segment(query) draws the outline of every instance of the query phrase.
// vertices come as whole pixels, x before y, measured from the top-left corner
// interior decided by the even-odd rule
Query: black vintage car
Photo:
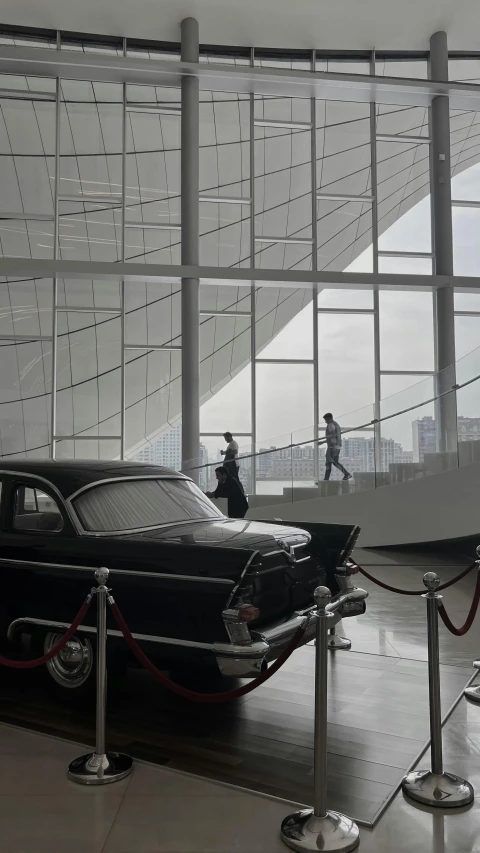
[[[256,675],[285,648],[313,603],[313,590],[320,584],[327,584],[334,595],[349,588],[356,566],[349,558],[360,530],[351,526],[305,523],[297,526],[226,518],[189,478],[164,468],[130,462],[37,460],[0,462],[1,502],[0,510],[1,636],[12,641],[30,637],[30,646],[36,654],[51,649],[68,627],[94,581],[94,569],[105,565],[110,571],[109,584],[129,626],[149,656],[160,666],[171,671],[212,667],[224,675],[244,677]],[[51,685],[61,693],[78,696],[93,680],[95,629],[95,610],[93,606],[78,633],[47,666]],[[112,621],[109,625],[109,674],[120,671],[128,659],[127,647]],[[344,604],[337,618],[364,612],[364,601]],[[312,628],[304,636],[305,643],[313,638]]]

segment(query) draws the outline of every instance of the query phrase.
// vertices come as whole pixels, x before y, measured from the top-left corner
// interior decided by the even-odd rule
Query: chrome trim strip
[[[192,479],[181,473],[172,471],[172,473],[167,475],[163,474],[135,475],[126,475],[112,478],[108,478],[94,481],[85,485],[70,495],[67,500],[71,502],[83,492],[101,485],[114,482],[120,482],[132,480],[143,480],[174,479],[182,479],[187,480]]]
[[[65,499],[57,487],[48,480],[40,475],[23,471],[5,470],[0,468],[0,476],[10,476],[24,478],[29,478],[47,485],[58,497],[63,508],[77,533],[81,533],[82,529],[77,519],[73,509],[69,504],[68,499]]]
[[[134,528],[118,531],[108,531],[104,532],[86,531],[80,524],[82,535],[94,538],[111,537],[109,538],[126,536],[132,534],[138,534],[154,530],[161,530],[170,528],[181,527],[187,525],[203,523],[214,523],[220,521],[228,521],[226,516],[221,515],[219,517],[203,519],[202,518],[185,520],[154,525],[142,528]]]
[[[252,553],[247,562],[243,570],[237,583],[234,587],[224,608],[224,611],[229,609],[234,598],[238,590],[243,582],[245,576],[248,570],[254,559],[261,553],[257,550]]]
[[[191,641],[145,634],[131,633],[135,640],[164,644],[175,645],[205,649],[211,651],[215,647],[211,644],[199,643]],[[9,626],[7,633],[8,639],[11,639],[15,633],[22,624],[28,624],[55,629],[68,629],[71,625],[65,622],[45,620],[29,617],[21,617],[13,621]],[[80,625],[77,630],[83,633],[96,634],[97,630],[95,626]],[[122,632],[115,629],[107,629],[107,635],[120,638],[124,638]]]
[[[162,573],[142,571],[111,569],[109,575],[121,575],[133,577],[147,577],[163,579],[209,583],[224,585],[234,586],[235,582],[229,579],[221,578],[213,578],[201,576],[177,575],[166,573]],[[32,566],[47,569],[65,569],[73,571],[90,572],[95,572],[97,568],[89,566],[79,566],[68,564],[47,563],[31,561],[4,558],[0,557],[0,563],[27,566]]]
[[[269,645],[262,641],[257,642],[248,647],[227,643],[219,642],[211,644],[154,635],[131,633],[135,640],[142,642],[148,642],[163,645],[172,645],[207,650],[221,656],[253,658],[258,657],[264,658],[269,649]],[[70,623],[46,620],[29,617],[20,617],[13,621],[9,626],[7,633],[8,640],[12,639],[15,633],[21,625],[35,625],[48,628],[61,630],[70,628]],[[96,634],[97,630],[95,626],[80,625],[78,631],[83,633]],[[108,636],[123,638],[123,634],[117,629],[107,629]]]

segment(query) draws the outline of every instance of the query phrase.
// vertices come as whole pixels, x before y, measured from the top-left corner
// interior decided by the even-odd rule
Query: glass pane
[[[315,69],[317,71],[346,74],[359,74],[368,75],[370,72],[370,64],[368,60],[356,59],[332,59],[328,58],[324,59],[321,58],[316,60]]]
[[[181,259],[181,241],[180,230],[161,230],[153,228],[127,228],[125,230],[125,260],[132,261],[142,261],[146,263],[167,264],[179,264]]]
[[[226,203],[220,203],[200,202],[200,264],[207,266],[240,267],[250,267],[251,263],[250,236],[250,205]]]
[[[230,65],[241,66],[250,65],[250,51],[247,49],[238,48],[238,54],[234,55],[231,52],[222,54],[221,50],[214,53],[209,50],[207,54],[202,51],[206,50],[200,46],[200,63]]]
[[[480,347],[480,316],[475,316],[471,317],[465,316],[455,316],[455,350],[457,359],[463,359],[463,357]],[[465,371],[464,364],[459,366]],[[472,362],[467,362],[468,365]]]
[[[431,221],[429,193],[429,146],[424,144],[392,142],[377,142],[378,177],[378,206],[379,250],[426,252],[431,252]],[[415,206],[407,222],[402,217]]]
[[[275,336],[274,340],[259,352],[259,357],[263,359],[287,359],[291,360],[304,359],[313,359],[313,301],[298,314]]]
[[[150,441],[134,454],[133,459],[140,462],[157,465],[178,471],[181,467],[182,424],[178,423],[177,425],[168,429],[159,437]]]
[[[200,288],[200,311],[208,311],[251,312],[251,288],[246,286],[238,286],[233,282],[227,286],[202,284]]]
[[[428,79],[428,64],[426,59],[414,59],[408,58],[404,60],[396,59],[377,59],[375,63],[375,74],[379,76],[409,78]]]
[[[128,456],[133,458],[149,444],[154,442],[176,425],[181,414],[181,352],[172,352],[139,350],[126,353],[125,385],[126,405],[126,449]],[[178,430],[172,439],[181,444],[181,435]]]
[[[410,393],[415,394],[415,402],[427,400],[433,395],[433,384],[429,377],[421,377],[410,374],[400,374],[398,375],[381,375],[381,398],[384,409],[384,414],[392,414],[405,407],[404,403]],[[420,399],[418,393],[424,394]]]
[[[84,280],[76,279],[59,279],[57,286],[57,304],[61,306],[89,308],[99,307],[116,309],[120,310],[121,302],[121,284],[116,281],[94,280]]]
[[[364,271],[373,272],[372,232],[372,204],[365,202],[331,201],[322,199],[317,201],[317,214],[318,270],[329,269],[343,270],[363,252],[366,260],[368,249],[369,264],[365,263]]]
[[[250,99],[248,95],[208,92],[203,91],[201,95],[200,112],[200,193],[232,197],[250,197]]]
[[[452,211],[453,225],[453,241],[454,275],[475,276],[480,275],[480,242],[479,238],[480,228],[480,208],[464,208],[454,207]]]
[[[141,113],[129,111],[127,117],[126,200],[127,204],[126,221],[180,225],[180,145],[181,123],[180,114]],[[175,87],[134,86],[130,85],[127,92],[128,101],[132,103],[162,104],[175,108],[180,107],[180,89]],[[145,239],[155,250],[159,248],[160,232],[145,232]],[[179,244],[179,232],[162,232],[169,241],[160,243],[162,247]],[[129,229],[128,241],[134,249],[138,247],[138,239],[143,240],[144,232],[140,231],[136,238]],[[127,257],[132,257],[135,253],[131,250]],[[145,255],[150,254],[145,246]]]
[[[0,335],[32,335],[51,336],[52,328],[53,283],[51,279],[11,279],[0,281]]]
[[[374,403],[374,368],[373,315],[324,314],[320,313],[318,317],[319,359],[319,387],[320,417],[325,412],[332,412],[334,417],[340,413],[352,413],[356,410]],[[348,425],[355,426],[362,421],[357,421]]]
[[[0,212],[23,213],[53,215],[55,136],[55,101],[29,100],[0,97],[0,183],[2,187],[0,202]],[[1,241],[4,255],[30,256],[25,232],[29,232],[34,250],[31,257],[51,257],[51,252],[39,251],[36,243],[46,243],[52,248],[53,223],[43,222],[6,220],[2,222]],[[0,87],[8,89],[33,90],[55,93],[55,81],[39,78],[12,77],[8,75],[0,75]],[[16,243],[25,243],[25,249],[15,251]],[[39,239],[45,231],[48,239]]]
[[[31,258],[53,258],[53,222],[7,219],[2,219],[0,223],[0,252],[1,256]]]
[[[277,446],[282,446],[293,431],[302,429],[307,424],[313,423],[313,366],[301,364],[276,365],[272,364],[258,364],[256,368],[256,386],[257,433],[259,445],[265,441],[269,442],[267,448],[273,443]]]
[[[478,161],[478,131],[479,117],[477,111],[457,110],[450,110],[450,119],[451,160],[453,181],[452,194],[453,199],[471,198],[478,199],[478,173],[477,169],[477,177],[472,188],[468,186],[468,178],[462,178],[462,171],[474,168]]]
[[[99,83],[65,80],[62,84],[60,159],[60,172],[59,193],[65,195],[89,194],[92,198],[106,196],[121,200],[122,186],[122,106],[123,90],[121,84]]]
[[[429,137],[429,121],[428,108],[418,106],[410,107],[394,105],[377,104],[377,120],[376,124],[377,134],[416,136]],[[423,152],[428,156],[428,145]],[[390,144],[397,144],[393,142]]]
[[[63,312],[58,315],[57,380],[57,435],[120,435],[120,404],[121,322],[119,317],[91,313]]]
[[[391,257],[384,257],[380,256],[378,260],[379,273],[405,274],[418,275],[432,275],[432,259],[428,258]]]
[[[457,407],[458,447],[459,465],[462,466],[480,462],[480,430],[479,379],[477,381],[457,391]]]
[[[345,102],[316,101],[316,125],[317,187],[318,191],[353,195],[369,194],[371,189],[370,176],[371,155],[370,140],[370,105]]]
[[[357,290],[335,289],[326,288],[319,291],[318,302],[319,308],[356,308],[373,309],[373,291],[369,290]]]
[[[305,51],[305,56],[301,58],[295,58],[292,56],[282,56],[274,49],[270,50],[266,49],[255,49],[254,64],[256,66],[269,68],[270,67],[295,70],[311,70],[311,55],[310,51]]]
[[[255,126],[255,232],[257,237],[294,238],[307,241],[312,239],[312,227],[311,132],[309,127],[293,129]],[[310,268],[312,247],[310,243],[289,244],[257,242],[255,247],[256,255],[256,265],[262,268],[299,269]],[[255,118],[260,120],[310,123],[310,105],[308,99],[274,98],[255,98]]]
[[[457,59],[449,59],[449,79],[455,81],[459,81],[478,84],[480,81],[480,58],[473,58]]]
[[[38,451],[45,456],[49,455],[50,434],[51,380],[51,343],[32,340],[15,343],[0,338],[0,349],[2,366],[0,388],[0,448],[2,456],[23,454],[27,451]]]
[[[62,34],[61,41],[61,48],[65,50],[76,51],[80,52],[123,56],[123,40],[120,38],[96,36]]]
[[[58,506],[54,499],[40,491],[22,486],[18,486],[15,491],[14,500],[14,508],[13,526],[16,530],[60,532],[63,527],[63,518]]]
[[[468,163],[458,163],[457,167],[454,171],[454,176],[452,179],[452,200],[476,201],[480,201],[480,164],[471,165]],[[472,130],[475,134],[475,138],[470,142],[468,138],[464,143],[464,149],[467,148],[470,155],[477,155],[477,148],[469,147],[473,141],[478,146],[478,125],[474,124]],[[478,116],[475,112],[474,117]]]
[[[138,281],[132,282],[126,281],[125,286],[125,339],[127,344],[164,345],[181,346],[181,298],[179,286],[154,282],[147,283]]]
[[[120,208],[93,206],[88,203],[59,201],[59,250],[61,259],[70,260],[116,261],[121,259],[121,245]]]
[[[202,317],[200,327],[201,390],[202,400],[219,390],[242,368],[250,361],[250,317]]]
[[[236,435],[231,426],[233,422],[237,431],[242,432],[248,432],[251,428],[251,369],[247,366],[232,378],[228,378],[226,384],[217,391],[201,406],[200,413],[201,432],[219,432],[222,436],[225,431],[229,431]]]
[[[99,459],[104,460],[118,460],[120,457],[120,444],[119,440],[86,440],[77,439],[73,440],[61,440],[56,443],[55,453],[56,459],[79,459],[84,460],[88,459],[95,460]]]
[[[382,291],[379,294],[380,318],[380,358],[382,370],[434,370],[433,318],[432,293],[404,291],[400,292]]]
[[[455,288],[454,301],[454,306],[456,311],[480,311],[480,291],[470,290],[467,292],[460,292]]]
[[[294,290],[290,288],[258,287],[255,294],[256,308],[256,338],[257,356],[262,358],[264,349],[268,346],[274,346],[276,337],[301,310],[311,303],[312,291],[301,288]],[[306,335],[308,340],[310,321],[306,321],[304,326],[301,333]],[[295,346],[301,346],[297,341]]]

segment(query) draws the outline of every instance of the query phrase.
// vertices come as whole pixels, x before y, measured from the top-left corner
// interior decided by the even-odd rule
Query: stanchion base
[[[78,783],[88,785],[103,785],[118,781],[129,775],[133,769],[133,759],[128,755],[111,752],[101,755],[92,753],[78,757],[70,763],[67,774],[70,779]]]
[[[307,851],[327,853],[348,853],[358,846],[360,838],[358,826],[349,818],[336,812],[328,811],[325,817],[315,817],[311,808],[294,813],[283,820],[281,828],[281,837],[283,842],[292,849],[300,853]]]
[[[464,692],[464,696],[469,700],[478,704],[480,704],[480,685],[477,685],[465,688]]]
[[[351,649],[351,640],[345,637],[341,636],[337,634],[333,634],[328,636],[328,648],[331,650],[347,650]]]
[[[430,771],[412,771],[404,777],[402,784],[402,791],[409,797],[425,805],[443,808],[455,808],[467,805],[474,800],[474,791],[472,785],[462,778],[450,773],[444,773],[440,775],[434,774]]]

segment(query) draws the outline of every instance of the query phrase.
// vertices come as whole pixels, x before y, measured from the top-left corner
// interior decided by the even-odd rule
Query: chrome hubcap
[[[48,670],[53,679],[62,686],[68,688],[77,688],[86,682],[92,670],[93,658],[92,645],[88,639],[80,636],[74,636],[63,648],[59,653],[46,664]],[[44,650],[48,653],[61,639],[63,634],[51,632],[45,636]]]

